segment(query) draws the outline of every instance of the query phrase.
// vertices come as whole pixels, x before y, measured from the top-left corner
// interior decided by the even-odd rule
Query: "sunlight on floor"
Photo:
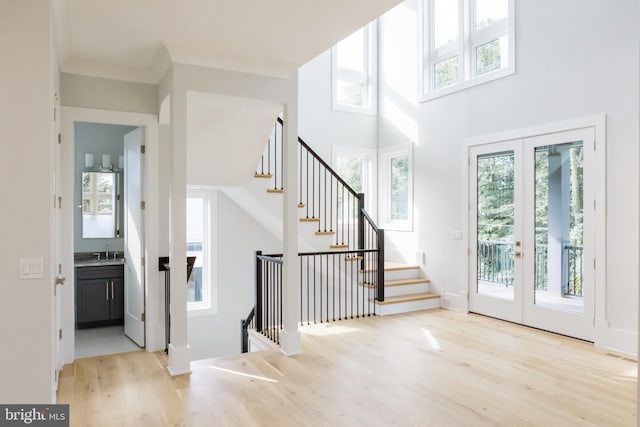
[[[277,380],[265,377],[241,372],[214,366],[212,366],[209,368],[222,372],[254,379],[275,383],[279,383],[278,382]]]
[[[436,339],[428,329],[422,328],[421,329],[421,330],[428,343],[431,347],[433,350],[440,351],[441,349],[440,345]]]
[[[324,336],[342,334],[350,333],[360,331],[360,329],[349,327],[342,326],[334,324],[315,324],[311,325],[304,325],[300,327],[300,333],[315,336]]]

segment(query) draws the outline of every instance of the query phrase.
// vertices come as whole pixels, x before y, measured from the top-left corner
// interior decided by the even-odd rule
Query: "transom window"
[[[332,82],[333,90],[332,103],[334,109],[354,112],[375,113],[376,93],[376,24],[373,22],[351,34],[332,48]]]
[[[514,39],[514,0],[423,0],[423,90],[424,100],[430,99],[514,73],[515,44]]]

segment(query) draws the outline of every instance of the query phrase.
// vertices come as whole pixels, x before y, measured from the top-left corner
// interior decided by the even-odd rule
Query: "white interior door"
[[[56,109],[55,120],[53,126],[53,134],[51,139],[54,145],[54,159],[53,182],[54,203],[53,212],[54,235],[53,248],[52,276],[54,292],[54,340],[55,344],[54,351],[54,360],[56,372],[55,379],[55,387],[56,391],[58,387],[59,374],[63,366],[62,343],[62,287],[66,280],[63,274],[62,261],[62,197],[61,148],[58,139],[59,125],[57,120],[60,109],[57,93],[54,97],[54,108]]]
[[[144,129],[139,127],[124,136],[125,153],[124,184],[124,202],[125,222],[124,226],[125,250],[125,289],[124,314],[125,334],[142,347],[145,345],[145,330],[143,317],[145,309],[145,280],[143,260],[144,256],[144,219],[142,205],[144,190],[143,171],[144,165],[142,149],[144,142]]]
[[[593,147],[595,132],[593,127],[509,141],[469,147],[469,224],[470,248],[469,307],[471,311],[587,340],[593,340],[594,298],[594,269],[590,260],[594,260],[595,238],[594,210],[595,186],[593,182],[595,158]]]

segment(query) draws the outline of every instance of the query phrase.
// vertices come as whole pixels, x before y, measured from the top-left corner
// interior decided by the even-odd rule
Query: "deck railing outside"
[[[478,240],[477,263],[477,280],[507,286],[513,285],[514,275],[514,244],[510,242],[485,240]],[[566,266],[565,275],[563,290],[564,295],[583,296],[583,246],[564,245],[563,262]],[[548,244],[536,244],[534,277],[536,290],[548,291]]]

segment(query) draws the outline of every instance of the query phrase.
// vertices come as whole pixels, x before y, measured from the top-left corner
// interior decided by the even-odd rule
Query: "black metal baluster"
[[[323,216],[324,224],[324,230],[326,233],[327,229],[327,218],[328,220],[327,211],[327,170],[328,169],[324,168],[324,204],[323,202],[324,208],[324,218]]]
[[[280,342],[279,340],[280,336],[280,332],[283,328],[283,307],[282,288],[283,284],[282,279],[282,264],[279,264],[278,266],[279,280],[278,278],[279,288],[279,304],[280,308],[279,319],[278,340],[278,345]]]
[[[302,265],[303,261],[303,257],[299,257],[299,261],[300,281],[300,314],[299,318],[300,320],[300,324],[302,324],[303,318],[303,269]]]
[[[267,156],[267,164],[268,174],[271,174],[271,138],[268,139]],[[274,131],[275,133],[275,129],[274,127]]]
[[[320,272],[319,276],[318,274],[320,282],[319,286],[319,290],[320,296],[319,294],[320,299],[319,303],[320,319],[320,323],[324,322],[323,321],[322,306],[322,287],[323,281],[322,283],[323,263],[323,258],[324,257],[320,256],[319,265],[320,263],[319,274]]]
[[[274,161],[274,189],[277,189],[278,174],[277,153],[277,130],[278,126],[277,125],[274,129],[274,155],[273,153]]]
[[[333,232],[333,183],[334,179],[332,175],[330,178],[330,188],[329,209],[329,230]]]
[[[317,302],[316,281],[316,270],[317,272],[316,265],[316,257],[314,254],[313,259],[314,263],[313,264],[313,282],[314,298],[314,302],[313,306],[314,310],[314,323],[317,323],[317,319],[316,310]]]
[[[307,154],[307,169],[304,171],[306,172],[305,174],[307,177],[307,218],[309,218],[309,150],[305,150]]]
[[[307,319],[307,325],[311,324],[310,323],[310,273],[309,268],[310,270],[309,262],[309,258],[305,257],[306,261],[307,273]]]
[[[325,277],[326,285],[326,320],[328,323],[329,319],[329,263],[329,256],[325,255],[326,259],[326,273]]]
[[[335,268],[335,255],[333,255],[332,261],[332,295],[333,303],[332,307],[333,321],[335,321],[336,320],[335,315]]]
[[[315,158],[312,158],[312,186],[311,184],[312,192],[312,218],[315,218]]]
[[[345,206],[344,189],[344,185],[341,185],[342,195],[342,204],[341,208],[342,212],[342,231],[341,244],[344,244],[344,232],[345,220],[344,216]]]

